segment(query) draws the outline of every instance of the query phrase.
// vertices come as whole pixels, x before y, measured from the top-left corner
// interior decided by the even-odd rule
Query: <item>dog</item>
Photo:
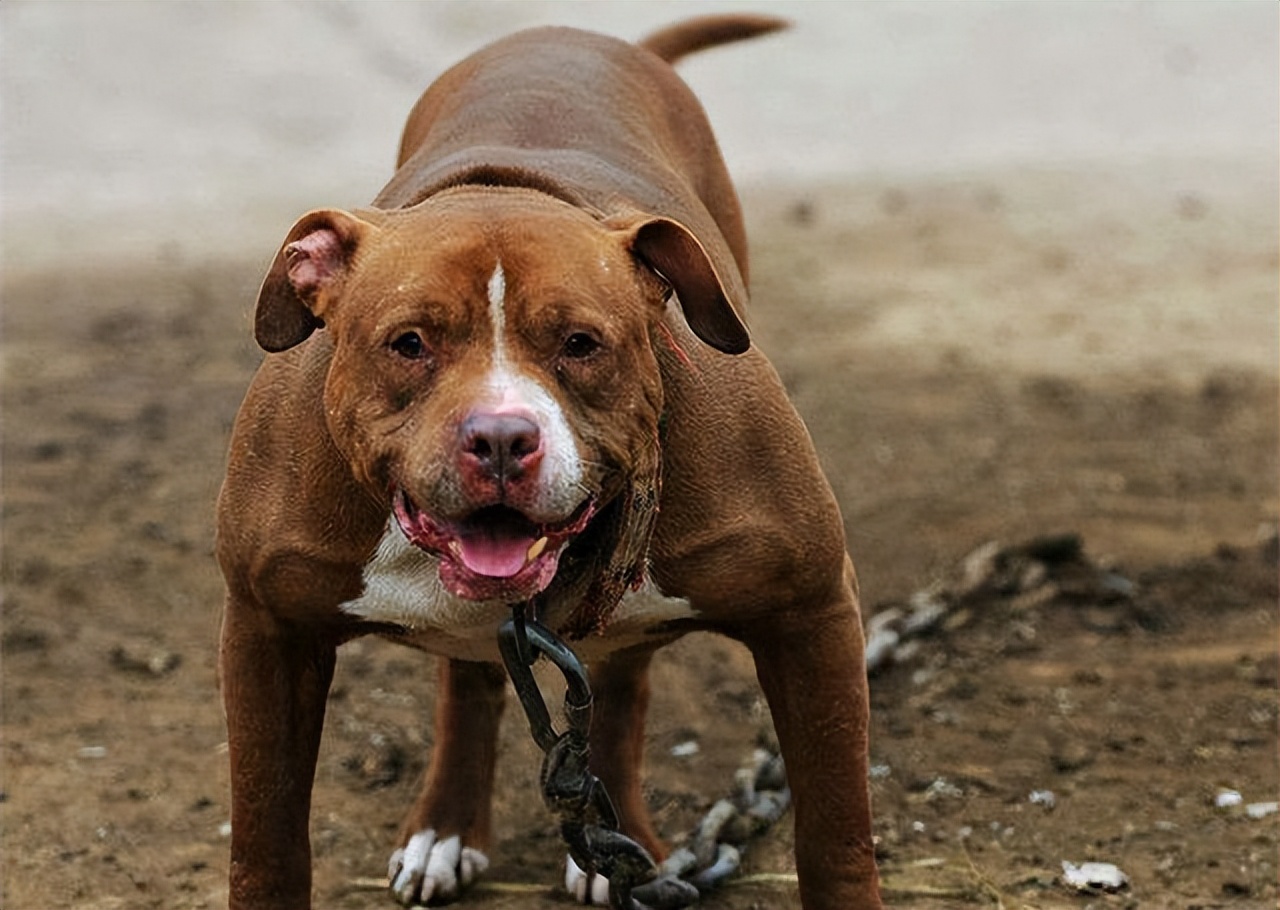
[[[445,72],[415,104],[404,131],[395,175],[367,209],[310,211],[291,227],[270,267],[255,304],[254,333],[266,355],[235,421],[218,509],[217,555],[228,586],[219,655],[232,781],[230,906],[278,910],[310,907],[309,805],[327,694],[340,644],[371,633],[441,656],[433,752],[420,794],[406,816],[391,863],[391,890],[404,903],[454,899],[487,865],[496,734],[506,692],[494,633],[515,603],[527,603],[589,663],[595,699],[591,767],[614,797],[621,830],[658,858],[665,853],[641,798],[642,738],[652,652],[691,630],[714,630],[748,646],[769,705],[792,787],[799,894],[806,910],[879,908],[868,793],[868,708],[857,585],[838,508],[805,428],[745,325],[749,263],[740,206],[702,107],[671,65],[690,52],[780,29],[780,19],[727,14],[684,21],[635,44],[565,27],[523,31],[486,47]],[[600,901],[608,886],[570,862],[567,883],[582,899]]]

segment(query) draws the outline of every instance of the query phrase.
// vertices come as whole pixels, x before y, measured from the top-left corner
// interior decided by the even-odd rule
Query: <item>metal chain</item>
[[[532,736],[544,753],[541,780],[543,800],[560,822],[561,835],[574,861],[584,872],[603,876],[608,880],[610,905],[618,910],[679,910],[696,902],[702,893],[714,889],[740,868],[740,845],[769,828],[785,811],[791,802],[781,757],[764,749],[757,750],[751,767],[739,770],[734,796],[717,802],[690,837],[688,846],[678,848],[659,866],[643,847],[620,832],[615,808],[600,780],[589,771],[589,733],[593,702],[586,669],[565,642],[527,613],[527,603],[512,606],[512,617],[499,628],[498,643],[502,658],[530,725]],[[564,714],[568,729],[557,734],[531,667],[540,656],[548,657],[565,678]]]

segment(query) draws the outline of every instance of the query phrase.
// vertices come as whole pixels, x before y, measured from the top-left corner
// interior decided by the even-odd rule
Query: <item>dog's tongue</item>
[[[467,529],[459,537],[461,560],[468,570],[478,575],[497,578],[508,578],[516,575],[526,566],[529,551],[536,539],[522,523],[494,522],[481,524]]]

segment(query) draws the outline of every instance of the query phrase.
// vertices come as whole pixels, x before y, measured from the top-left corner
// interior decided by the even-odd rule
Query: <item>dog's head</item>
[[[303,217],[290,231],[261,289],[256,312],[256,337],[268,352],[298,345],[322,326],[333,351],[323,394],[329,432],[359,481],[389,504],[402,530],[415,545],[440,557],[440,578],[452,593],[469,599],[517,602],[550,586],[566,551],[581,553],[565,561],[591,573],[611,575],[613,590],[596,593],[616,600],[641,566],[656,499],[663,389],[652,338],[673,290],[691,328],[705,342],[727,353],[745,351],[749,338],[710,259],[691,231],[669,219],[640,216],[603,222],[568,204],[533,191],[458,187],[403,211],[315,211]],[[592,545],[573,548],[580,537]]]

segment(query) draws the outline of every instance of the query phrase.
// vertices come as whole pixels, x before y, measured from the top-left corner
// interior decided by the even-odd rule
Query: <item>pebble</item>
[[[669,754],[674,757],[687,757],[695,755],[700,751],[700,744],[695,740],[690,740],[680,743],[672,747]]]
[[[1252,819],[1258,820],[1280,811],[1280,803],[1273,801],[1268,802],[1261,802],[1251,803],[1245,806],[1245,812],[1248,817]]]
[[[925,801],[932,802],[941,799],[962,798],[965,792],[959,787],[942,778],[937,778],[927,788],[924,795]]]
[[[1218,791],[1214,799],[1214,805],[1218,808],[1229,808],[1241,805],[1243,804],[1243,797],[1239,792],[1233,789],[1223,788]]]
[[[1032,804],[1042,806],[1046,809],[1053,809],[1056,805],[1056,797],[1053,791],[1045,789],[1032,791],[1029,795],[1029,800]]]
[[[1126,889],[1129,885],[1129,877],[1113,864],[1102,862],[1086,862],[1078,866],[1066,861],[1062,861],[1062,882],[1075,890],[1084,892],[1093,891],[1115,892]]]
[[[182,661],[181,655],[161,648],[141,648],[137,646],[120,645],[113,648],[110,653],[111,664],[116,669],[124,672],[157,678],[164,677],[178,668]]]
[[[955,590],[956,595],[961,598],[968,597],[986,586],[994,577],[1003,548],[998,540],[993,540],[981,545],[964,557],[961,563],[961,579]]]

